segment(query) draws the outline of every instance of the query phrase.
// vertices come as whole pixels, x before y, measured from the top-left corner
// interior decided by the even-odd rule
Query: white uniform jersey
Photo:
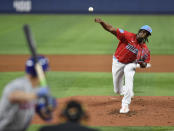
[[[34,89],[33,89],[31,84],[27,77],[21,77],[11,82],[5,87],[0,103],[0,131],[24,131],[29,125],[32,119],[32,117],[34,114],[35,101],[29,102],[22,104],[11,103],[8,98],[10,94],[11,93],[17,90],[27,92],[29,93],[34,92]]]

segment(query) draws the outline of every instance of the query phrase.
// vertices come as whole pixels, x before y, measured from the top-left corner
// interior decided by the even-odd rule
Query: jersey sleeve
[[[146,63],[150,63],[150,57],[151,59],[150,52],[148,49],[147,58],[145,60]]]
[[[118,28],[117,27],[116,32],[117,39],[123,42],[126,40],[127,31],[123,31],[125,30]]]
[[[10,106],[12,105],[10,104],[15,105],[13,104],[9,101],[9,98],[10,94],[14,92],[15,91],[24,91],[24,87],[23,86],[21,86],[25,84],[21,84],[21,80],[18,80],[14,81],[10,83],[7,85],[6,86],[3,92],[2,96],[2,100],[5,100],[9,105]]]
[[[140,48],[138,51],[137,58],[138,61],[143,61],[147,63],[151,62],[150,61],[150,52],[148,48],[146,47],[148,46],[144,46],[144,48]]]
[[[149,63],[150,63],[151,55],[150,57],[150,52],[146,44],[143,45],[145,45],[143,49],[144,51],[144,55],[145,53],[146,57],[144,61],[144,62]]]
[[[18,105],[17,104],[13,104],[9,101],[9,97],[10,93],[11,93],[16,89],[10,86],[12,85],[10,84],[6,86],[4,90],[3,94],[1,98],[0,107],[0,131],[3,130],[4,130],[4,129],[14,118],[14,116],[18,109]]]
[[[16,82],[8,84],[5,88],[4,91],[3,95],[5,96],[9,96],[12,92],[17,91],[22,91],[25,89],[20,85],[22,85],[19,80],[19,83],[17,80]]]
[[[142,51],[142,53],[144,58],[144,62],[149,63],[150,61],[150,52],[146,45],[146,43]]]

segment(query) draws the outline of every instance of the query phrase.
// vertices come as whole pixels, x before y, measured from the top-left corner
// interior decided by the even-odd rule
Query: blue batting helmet
[[[147,31],[151,34],[152,32],[152,28],[150,26],[146,25],[143,26],[139,29],[143,29]]]
[[[35,77],[36,76],[37,76],[36,70],[35,69],[35,65],[34,58],[33,57],[29,58],[26,62],[25,69],[26,73],[31,75]],[[43,56],[38,56],[38,61],[40,65],[41,65],[44,72],[48,70],[49,64],[48,59]]]

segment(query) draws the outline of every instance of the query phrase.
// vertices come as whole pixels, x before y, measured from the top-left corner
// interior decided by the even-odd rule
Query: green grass
[[[48,76],[48,84],[50,85],[52,93],[54,96],[59,98],[64,97],[82,95],[87,95],[91,96],[92,95],[106,95],[104,96],[111,95],[115,95],[113,92],[112,77],[111,73],[97,73],[77,72],[49,72],[47,76]],[[174,88],[173,89],[174,81],[174,73],[136,73],[135,75],[134,88],[135,95],[140,96],[173,96]],[[12,79],[23,74],[19,72],[15,73],[14,72],[10,73],[2,73],[1,71],[0,76],[0,87],[4,87],[7,82]],[[0,94],[1,92],[3,88],[1,88],[0,90]]]
[[[92,127],[98,129],[101,131],[173,131],[174,129],[174,127]],[[27,131],[38,131],[38,129],[41,129],[39,128],[43,126],[41,125],[31,125],[28,129]]]
[[[30,54],[25,43],[25,38],[22,29],[23,24],[27,23],[30,24],[34,33],[39,51],[40,53],[45,54],[113,54],[117,46],[118,40],[112,35],[102,29],[98,24],[94,23],[94,17],[100,17],[107,22],[111,24],[115,27],[119,27],[128,31],[136,33],[142,25],[147,24],[151,26],[153,30],[152,35],[149,39],[151,41],[148,45],[151,50],[151,54],[174,54],[174,31],[172,27],[174,27],[174,16],[170,15],[0,15],[0,54]]]
[[[41,128],[39,127],[42,127],[42,125],[32,125],[26,130],[29,131],[37,131]]]
[[[82,95],[115,95],[113,92],[112,77],[111,73],[97,73],[77,72],[48,72],[47,76],[49,85],[50,85],[52,94],[56,97],[58,98],[71,96]],[[173,96],[174,89],[173,87],[174,83],[173,78],[174,80],[174,73],[136,73],[135,78],[134,84],[135,86],[135,95],[144,96]],[[93,127],[99,129],[102,131],[135,131],[170,131],[174,130],[174,127]],[[0,94],[2,94],[2,91],[6,83],[15,78],[24,75],[24,73],[22,72],[0,72]],[[36,131],[43,125],[31,125],[27,131]]]
[[[171,28],[174,27],[174,16],[170,15],[98,15],[0,15],[0,54],[29,54],[22,28],[23,24],[27,23],[30,24],[36,40],[39,53],[44,54],[113,54],[117,46],[118,40],[112,35],[102,29],[98,24],[94,23],[94,17],[100,17],[107,22],[111,24],[115,27],[118,27],[128,31],[136,33],[141,26],[147,24],[151,26],[153,30],[152,35],[149,39],[150,43],[148,45],[152,54],[165,54],[174,55],[174,30]],[[111,73],[97,73],[75,72],[48,72],[48,81],[53,95],[58,98],[80,95],[115,95],[113,92],[112,77]],[[136,73],[135,77],[134,86],[135,95],[140,96],[173,96],[174,88],[173,89],[174,81],[174,73]],[[123,130],[130,131],[170,131],[174,130],[174,127],[94,127],[104,131],[116,131],[114,130],[123,131]],[[25,74],[21,72],[0,72],[0,97],[4,87],[10,80]],[[41,125],[31,125],[27,131],[35,131],[39,129]]]

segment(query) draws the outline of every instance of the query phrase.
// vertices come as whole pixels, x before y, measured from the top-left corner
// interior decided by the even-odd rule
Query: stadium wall
[[[173,4],[174,6],[174,0],[0,0],[0,13],[69,13],[88,13],[88,7],[92,6],[93,8],[94,6],[94,13],[105,13],[130,14],[174,14],[174,9]]]

